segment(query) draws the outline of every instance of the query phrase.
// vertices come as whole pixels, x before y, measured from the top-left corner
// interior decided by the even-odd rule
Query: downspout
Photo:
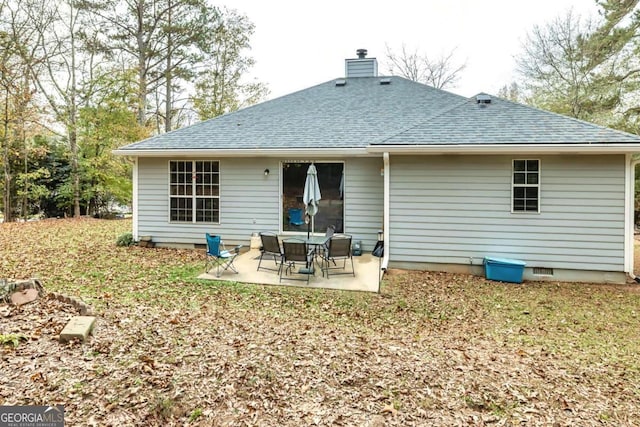
[[[381,265],[381,269],[386,272],[389,260],[389,244],[390,240],[389,236],[390,230],[390,192],[389,194],[390,182],[389,152],[384,152],[383,155],[384,175],[383,186],[383,221],[384,243],[384,251]]]
[[[132,232],[134,240],[138,241],[139,237],[138,222],[139,215],[138,214],[138,208],[139,204],[138,197],[138,177],[139,157],[135,156],[134,161],[132,175],[132,184],[133,188],[132,203]]]
[[[634,239],[635,217],[634,213],[635,207],[635,166],[640,163],[640,160],[633,160],[632,155],[628,153],[625,157],[626,162],[625,175],[627,190],[625,196],[625,222],[624,233],[625,245],[624,258],[625,272],[634,280],[640,283],[640,277],[635,276],[634,271]]]

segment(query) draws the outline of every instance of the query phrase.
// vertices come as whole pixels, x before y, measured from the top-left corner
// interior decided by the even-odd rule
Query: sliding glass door
[[[314,232],[324,234],[328,226],[333,225],[338,233],[344,232],[344,211],[343,207],[344,193],[344,162],[313,162],[316,168],[321,196],[319,208],[313,222]],[[311,162],[290,162],[282,162],[282,211],[283,215],[282,222],[282,230],[289,232],[307,232],[311,225],[305,222],[303,195],[307,172]]]

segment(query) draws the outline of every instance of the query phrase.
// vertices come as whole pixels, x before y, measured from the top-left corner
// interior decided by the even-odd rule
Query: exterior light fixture
[[[268,176],[270,172],[268,168],[267,167],[264,171],[264,176],[266,177]]]

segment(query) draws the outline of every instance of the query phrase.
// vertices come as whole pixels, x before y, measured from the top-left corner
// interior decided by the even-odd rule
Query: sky
[[[543,25],[571,9],[582,17],[595,16],[597,9],[594,0],[394,0],[390,1],[332,0],[315,1],[295,0],[227,0],[225,6],[245,14],[255,25],[250,54],[257,62],[248,76],[269,85],[271,99],[340,77],[344,77],[344,59],[356,57],[356,49],[368,49],[368,57],[377,57],[379,64],[379,75],[388,74],[388,70],[383,66],[387,46],[398,52],[404,43],[409,50],[416,50],[431,56],[446,54],[455,49],[454,62],[466,62],[466,66],[456,87],[448,88],[451,92],[470,97],[480,92],[496,94],[501,87],[515,79],[515,56],[520,53],[527,34],[534,25]]]

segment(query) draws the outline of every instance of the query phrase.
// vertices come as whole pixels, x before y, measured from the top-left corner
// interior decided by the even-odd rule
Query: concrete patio
[[[238,271],[238,275],[230,270],[223,272],[220,277],[216,277],[216,270],[214,269],[197,277],[201,279],[257,284],[290,286],[357,291],[377,292],[379,277],[379,259],[368,254],[353,257],[355,277],[350,274],[332,275],[328,278],[323,276],[320,268],[316,264],[315,275],[310,276],[308,285],[305,281],[290,280],[284,275],[281,283],[277,271],[257,270],[260,254],[259,249],[251,249],[250,251],[240,254],[235,260],[234,264]],[[260,267],[275,268],[273,258],[265,257]],[[297,274],[290,276],[296,278],[302,278],[303,276]],[[347,262],[347,271],[350,271],[350,266]],[[341,269],[334,272],[343,272]]]

